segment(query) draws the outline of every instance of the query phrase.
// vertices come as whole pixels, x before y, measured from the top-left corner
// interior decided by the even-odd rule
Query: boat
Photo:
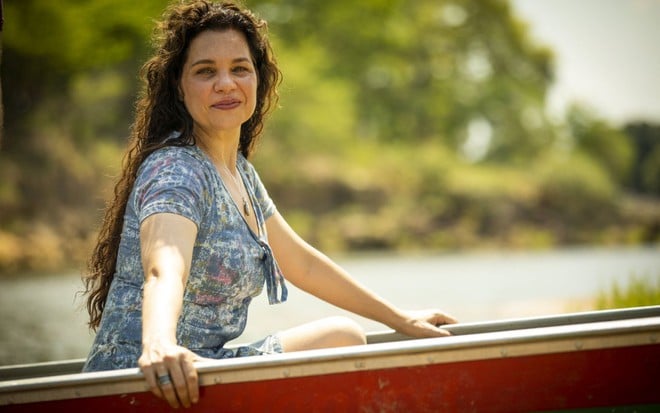
[[[446,326],[452,337],[424,339],[410,339],[390,331],[368,334],[368,345],[204,362],[197,363],[200,381],[200,401],[187,411],[194,412],[524,412],[547,411],[616,412],[660,412],[660,305],[627,309],[597,311],[462,324]],[[174,410],[149,392],[138,368],[103,372],[80,373],[83,360],[64,361],[0,367],[0,412],[168,412]]]

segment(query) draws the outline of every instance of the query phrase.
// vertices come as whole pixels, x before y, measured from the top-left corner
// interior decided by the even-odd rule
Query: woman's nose
[[[225,92],[232,89],[236,85],[231,75],[228,71],[220,71],[217,75],[214,85],[214,90],[217,92]]]

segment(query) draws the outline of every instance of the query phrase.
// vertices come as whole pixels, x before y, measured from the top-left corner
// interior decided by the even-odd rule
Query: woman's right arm
[[[181,312],[184,290],[191,265],[192,253],[197,231],[196,225],[188,219],[178,215],[167,213],[159,213],[150,216],[143,221],[140,228],[141,256],[145,276],[142,315],[142,354],[138,363],[153,393],[157,396],[164,399],[174,408],[180,405],[187,407],[197,402],[199,396],[197,372],[192,363],[199,358],[187,349],[178,345],[176,338],[176,329],[179,316]],[[170,376],[171,384],[159,384],[158,376]]]

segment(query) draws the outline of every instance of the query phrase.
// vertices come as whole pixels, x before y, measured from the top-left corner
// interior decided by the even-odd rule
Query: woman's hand
[[[137,362],[153,394],[169,403],[171,407],[176,408],[180,406],[189,407],[199,400],[199,387],[197,370],[192,363],[202,359],[187,348],[172,344],[160,344],[156,345],[144,346],[142,355]]]
[[[404,312],[404,321],[395,328],[398,332],[409,336],[418,338],[439,337],[452,335],[448,331],[437,326],[448,324],[453,324],[457,322],[455,318],[439,310],[423,310],[421,311],[408,311]]]

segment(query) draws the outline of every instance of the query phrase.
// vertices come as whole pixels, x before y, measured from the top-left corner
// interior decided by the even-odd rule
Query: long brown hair
[[[87,309],[90,316],[89,327],[94,330],[99,326],[110,286],[116,269],[116,263],[127,202],[136,178],[138,168],[147,156],[160,147],[171,145],[194,145],[193,120],[179,97],[179,84],[183,67],[191,41],[203,31],[233,29],[241,32],[245,37],[253,58],[258,78],[256,107],[254,113],[241,127],[239,150],[246,158],[250,156],[263,127],[264,118],[277,103],[277,86],[282,79],[268,40],[266,22],[259,19],[250,11],[228,2],[218,3],[202,0],[170,5],[166,11],[163,20],[158,24],[154,33],[155,54],[142,67],[143,90],[137,101],[135,119],[131,131],[129,146],[123,161],[123,168],[114,190],[114,197],[107,207],[98,238],[87,268],[88,272],[84,279]],[[180,132],[179,139],[167,139],[172,132]]]

